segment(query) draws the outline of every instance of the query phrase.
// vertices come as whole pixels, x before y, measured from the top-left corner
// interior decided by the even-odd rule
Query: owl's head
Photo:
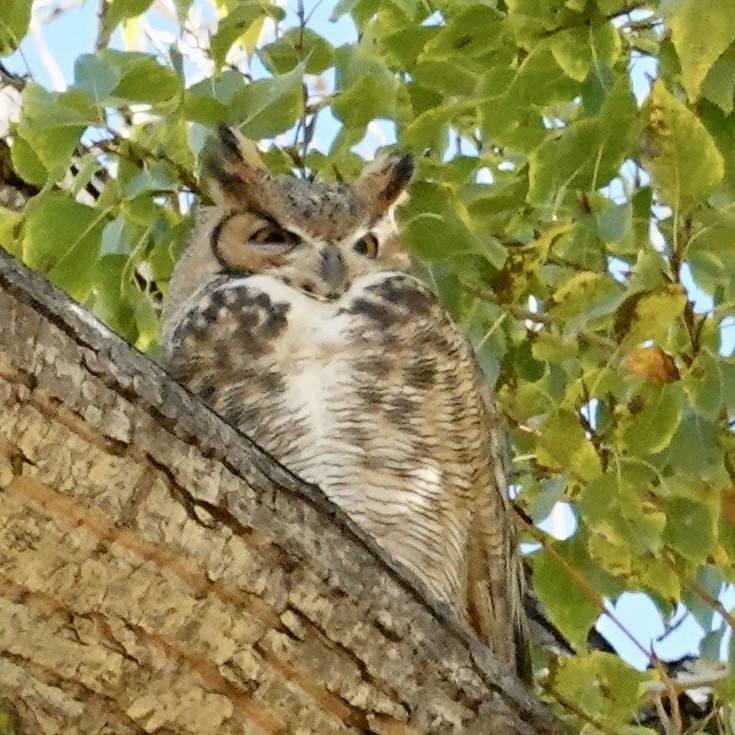
[[[217,140],[205,157],[205,169],[212,181],[216,200],[225,213],[211,231],[210,240],[212,251],[222,268],[238,273],[275,275],[292,286],[321,299],[338,299],[356,278],[376,271],[405,270],[410,262],[400,245],[392,211],[411,179],[414,169],[413,159],[408,154],[391,154],[375,159],[353,183],[310,182],[272,173],[265,168],[253,145],[232,128],[220,126]]]

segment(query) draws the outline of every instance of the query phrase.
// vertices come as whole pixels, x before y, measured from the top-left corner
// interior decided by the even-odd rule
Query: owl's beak
[[[333,247],[329,246],[324,248],[321,252],[320,272],[323,279],[330,287],[337,289],[343,284],[346,274],[345,268],[340,251]]]

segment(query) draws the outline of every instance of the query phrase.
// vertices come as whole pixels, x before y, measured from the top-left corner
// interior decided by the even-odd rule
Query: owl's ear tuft
[[[358,196],[369,204],[376,215],[382,214],[396,201],[409,185],[415,169],[414,158],[408,153],[392,153],[378,158],[366,167],[353,185]]]
[[[235,128],[220,124],[217,129],[217,136],[207,144],[203,156],[203,169],[212,181],[214,198],[219,204],[232,207],[245,205],[252,199],[253,191],[267,172],[254,143],[245,137]]]

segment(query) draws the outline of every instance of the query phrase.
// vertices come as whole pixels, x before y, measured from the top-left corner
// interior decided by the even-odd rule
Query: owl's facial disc
[[[235,212],[224,215],[211,230],[210,241],[212,251],[222,271],[245,275],[269,274],[316,299],[331,301],[338,300],[358,277],[382,270],[402,270],[405,265],[394,252],[396,243],[395,231],[379,222],[371,229],[359,228],[338,242],[325,242],[294,224],[282,226],[268,215],[260,215],[249,212]]]
[[[211,232],[210,241],[213,253],[223,269],[240,273],[259,273],[285,264],[289,252],[299,245],[299,238],[270,220],[264,219],[250,213],[235,213],[223,217]]]

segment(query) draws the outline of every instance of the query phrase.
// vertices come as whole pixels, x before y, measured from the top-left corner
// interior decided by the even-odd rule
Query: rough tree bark
[[[422,733],[567,733],[563,726],[517,682],[499,677],[489,652],[441,607],[426,600],[418,582],[399,569],[314,487],[305,485],[201,405],[151,361],[128,346],[56,289],[0,251],[0,697],[13,704],[21,731],[29,733],[207,733],[298,734],[367,733],[399,735]]]

